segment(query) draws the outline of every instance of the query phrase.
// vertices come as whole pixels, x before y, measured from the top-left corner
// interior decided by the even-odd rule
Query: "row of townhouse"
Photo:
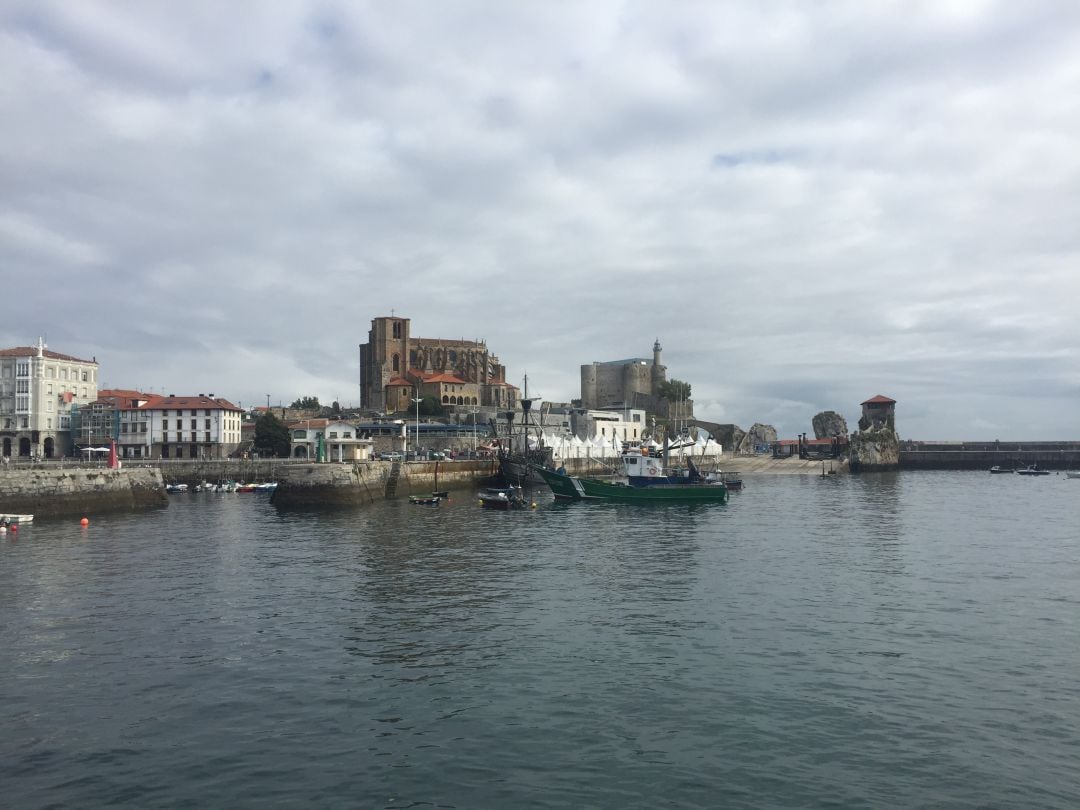
[[[227,400],[212,395],[169,396],[149,395],[134,391],[103,390],[85,411],[79,431],[79,444],[85,448],[105,447],[110,440],[116,442],[120,459],[218,459],[233,456],[242,448],[242,409]]]
[[[115,441],[121,458],[135,459],[178,458],[227,458],[242,449],[242,409],[227,400],[210,395],[162,396],[127,390],[98,388],[99,370],[96,358],[88,360],[50,350],[40,337],[36,345],[0,349],[0,455],[4,458],[58,458],[110,447]]]

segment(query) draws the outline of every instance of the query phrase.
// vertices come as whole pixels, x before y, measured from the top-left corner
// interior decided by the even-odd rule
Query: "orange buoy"
[[[11,524],[9,527],[10,531],[14,533],[18,531],[18,524]]]
[[[80,525],[85,527],[89,524],[89,520],[85,517],[80,520]]]

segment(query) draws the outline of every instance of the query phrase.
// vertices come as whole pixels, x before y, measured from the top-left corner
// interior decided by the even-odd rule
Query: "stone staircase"
[[[396,459],[392,464],[387,480],[385,488],[385,499],[392,499],[396,497],[396,491],[401,471],[402,462]]]

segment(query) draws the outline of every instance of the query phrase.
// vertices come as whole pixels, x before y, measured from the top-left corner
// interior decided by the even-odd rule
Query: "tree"
[[[267,411],[256,420],[253,446],[255,451],[263,455],[269,455],[275,457],[288,457],[290,450],[290,435],[287,427],[271,412]]]
[[[658,393],[660,397],[672,401],[689,400],[691,397],[691,386],[689,383],[675,379],[671,379],[661,384]]]
[[[336,417],[340,417],[341,413],[341,406],[339,402],[335,400],[331,406],[331,413]]]
[[[308,410],[317,410],[321,408],[318,397],[309,396],[305,396],[294,401],[289,407],[293,409]]]
[[[419,408],[420,414],[427,416],[440,416],[444,414],[444,409],[436,396],[432,395],[424,396]]]

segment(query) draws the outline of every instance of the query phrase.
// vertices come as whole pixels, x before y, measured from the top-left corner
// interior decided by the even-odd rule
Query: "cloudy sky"
[[[357,349],[376,315],[405,315],[417,336],[485,338],[517,385],[527,372],[531,392],[556,401],[578,396],[580,364],[649,354],[659,336],[670,376],[690,382],[700,417],[747,426],[759,420],[795,436],[818,410],[836,409],[855,422],[861,400],[881,392],[898,400],[898,429],[905,438],[1080,438],[1080,4],[1073,2],[435,2],[5,2],[0,3],[0,346],[29,345],[43,334],[53,350],[99,359],[103,384],[169,393],[213,392],[248,405],[304,396],[358,403]]]

